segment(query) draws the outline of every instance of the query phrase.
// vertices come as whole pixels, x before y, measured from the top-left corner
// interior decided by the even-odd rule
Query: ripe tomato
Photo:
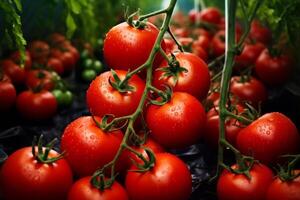
[[[271,42],[272,38],[272,34],[270,30],[266,27],[265,27],[257,20],[253,20],[251,24],[250,32],[249,34],[252,39],[258,42],[261,42],[267,45],[268,44]]]
[[[30,90],[28,90],[20,93],[17,97],[17,101],[16,103],[17,109],[21,115],[25,118],[29,120],[43,120],[48,119],[54,116],[57,110],[57,102],[54,96],[51,92],[44,90],[37,92],[36,93]]]
[[[195,23],[197,19],[198,21],[199,17],[199,12],[194,9],[193,9],[189,11],[188,15],[190,22]]]
[[[193,45],[201,46],[205,51],[206,52],[208,52],[210,44],[210,39],[209,37],[204,35],[200,35],[197,39],[197,40],[194,41]]]
[[[202,48],[204,47],[201,47],[197,41],[194,41],[192,45],[192,53],[196,55],[200,58],[206,62],[208,60],[208,56],[207,52]]]
[[[239,100],[251,102],[254,106],[258,106],[259,104],[260,103],[264,103],[267,99],[267,90],[262,82],[253,77],[249,77],[249,80],[244,81],[241,76],[235,76],[231,78],[230,91],[233,95],[235,95]]]
[[[243,154],[252,156],[260,161],[264,163],[272,163],[276,161],[279,156],[286,154],[291,154],[296,153],[299,148],[300,142],[300,137],[296,127],[292,121],[289,118],[282,114],[277,112],[269,113],[262,116],[253,122],[241,131],[239,133],[237,139],[237,147]]]
[[[71,70],[75,67],[76,61],[72,53],[70,52],[66,51],[62,53],[60,59],[64,67],[64,72],[68,72],[73,71]]]
[[[15,103],[16,99],[16,91],[14,85],[8,81],[2,81],[4,80],[0,81],[0,112],[2,112],[10,110]]]
[[[200,15],[200,19],[203,21],[215,24],[218,24],[220,22],[222,15],[221,17],[221,13],[219,9],[215,7],[209,7],[207,8],[206,8],[202,10],[201,9]]]
[[[245,44],[245,45],[240,55],[235,57],[235,66],[236,68],[241,70],[251,66],[254,65],[256,60],[263,50],[264,50],[265,46],[261,43],[256,43],[254,44]]]
[[[223,30],[221,30],[217,32],[212,39],[211,44],[212,52],[215,57],[217,57],[223,55],[225,52],[225,31]]]
[[[154,167],[148,171],[143,173],[128,171],[125,182],[127,192],[131,200],[188,200],[190,196],[192,189],[192,184],[191,175],[187,167],[184,162],[174,155],[167,153],[159,153],[155,155],[156,159]],[[137,170],[136,166],[132,166],[131,170]]]
[[[266,200],[299,200],[300,198],[300,176],[298,176],[298,177],[290,181],[283,181],[279,178],[278,177],[274,180],[273,181],[270,186],[267,193],[267,197]],[[299,170],[295,170],[295,174],[299,174],[300,172]]]
[[[49,58],[47,62],[47,66],[56,72],[60,75],[62,75],[64,72],[64,68],[63,64],[60,59],[54,57],[50,57],[52,58]]]
[[[31,68],[32,64],[31,56],[30,55],[29,51],[26,50],[25,53],[25,62],[24,64],[25,70],[29,70]],[[10,57],[13,61],[19,65],[21,64],[20,57],[20,52],[18,51],[13,52],[10,56]]]
[[[72,173],[70,168],[66,160],[62,159],[50,164],[45,164],[37,161],[33,155],[31,147],[26,147],[18,150],[8,157],[2,168],[1,173],[0,179],[1,185],[0,189],[5,199],[10,200],[20,199],[31,200],[39,200],[43,199],[47,200],[60,199],[66,199],[69,190],[72,184]],[[51,150],[49,154],[49,158],[53,158],[58,156],[58,152]]]
[[[245,175],[239,174],[235,174],[226,170],[224,170],[219,178],[217,185],[217,194],[219,200],[265,200],[267,190],[272,181],[273,177],[273,173],[267,166],[260,164],[255,163],[251,168],[250,173],[251,179],[248,179]],[[236,170],[237,166],[235,165],[231,167]]]
[[[220,122],[219,117],[218,108],[213,108],[208,111],[207,116],[206,125],[204,133],[204,139],[211,147],[215,148],[218,146],[219,136],[219,124]],[[228,142],[234,146],[236,145],[236,139],[239,132],[243,129],[243,125],[238,121],[234,119],[230,118],[225,121],[225,137]],[[244,108],[240,106],[237,107],[238,111],[239,112],[243,112]]]
[[[26,75],[25,74],[25,70],[16,64],[10,59],[5,59],[3,60],[2,60],[0,65],[2,66],[3,70],[11,79],[14,84],[19,85],[23,83],[24,83]]]
[[[177,83],[174,76],[170,76],[168,77],[164,76],[165,72],[161,70],[155,70],[153,77],[153,85],[159,89],[163,89],[164,85],[168,85],[173,88],[173,92],[174,91],[186,92],[192,95],[201,100],[205,98],[208,92],[210,85],[210,77],[208,68],[206,63],[201,59],[195,55],[190,53],[178,53],[174,55],[179,63],[179,65],[187,70],[187,72],[185,71],[178,73],[178,78]],[[159,67],[163,68],[169,67],[167,61],[163,61]]]
[[[51,73],[49,71],[41,69],[36,69],[38,70],[32,70],[27,72],[26,77],[26,86],[31,89],[36,89],[34,88],[40,87],[45,90],[50,90],[54,89],[55,84]]]
[[[30,54],[32,57],[33,61],[38,63],[41,64],[45,64],[47,60],[47,58],[50,52],[50,48],[48,44],[46,42],[37,40],[36,41],[32,41],[29,45],[29,49]]]
[[[174,41],[173,40],[173,39],[168,38],[164,38],[164,42],[166,46],[166,49],[165,50],[167,54],[171,53],[175,49],[176,45]]]
[[[280,85],[286,82],[289,78],[291,74],[292,70],[292,60],[286,55],[275,56],[271,56],[268,50],[269,49],[265,49],[260,55],[257,59],[255,65],[255,69],[254,67],[255,72],[260,79],[267,84],[273,86]]]
[[[205,125],[206,116],[204,109],[202,105],[196,98],[191,95],[187,93],[179,92],[174,92],[172,97],[169,102],[161,106],[154,105],[150,105],[147,111],[146,116],[146,121],[148,126],[151,131],[151,136],[159,143],[165,147],[170,148],[183,148],[196,143],[198,139],[200,139],[203,133],[203,129]]]
[[[90,116],[85,116],[77,119],[70,123],[65,129],[61,139],[61,147],[62,151],[66,151],[66,158],[72,169],[80,177],[92,175],[93,172],[102,167],[106,164],[112,160],[117,152],[122,140],[123,136],[122,132],[119,130],[107,133],[104,132],[98,127]],[[101,121],[101,118],[95,117],[97,121]]]
[[[128,196],[126,191],[119,183],[115,181],[111,187],[106,189],[102,191],[92,186],[92,185],[90,181],[91,177],[84,177],[75,182],[69,192],[68,196],[68,200],[128,200]]]
[[[61,44],[66,40],[65,36],[59,33],[52,33],[48,38],[49,44],[52,46],[57,46]]]
[[[128,115],[133,113],[136,109],[142,96],[143,91],[145,86],[144,82],[136,75],[131,78],[128,83],[130,86],[134,87],[134,91],[131,91],[122,93],[117,90],[110,85],[109,80],[111,77],[111,81],[115,81],[110,71],[108,71],[99,75],[90,85],[87,91],[86,97],[87,99],[87,103],[91,113],[94,115],[102,117],[106,114],[112,114],[118,117]],[[127,72],[122,70],[115,70],[120,79],[123,80],[125,77]]]
[[[128,69],[132,70],[135,69],[146,62],[153,47],[156,39],[158,35],[159,31],[153,24],[147,23],[144,29],[135,28],[124,22],[114,27],[108,32],[104,41],[104,57],[107,64],[110,68],[114,69],[118,69],[127,71]],[[157,55],[154,62],[154,66],[157,66],[163,59],[161,55]],[[165,49],[164,40],[161,44],[162,48]]]

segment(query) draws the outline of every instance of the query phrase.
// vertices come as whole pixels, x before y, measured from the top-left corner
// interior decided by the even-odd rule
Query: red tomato
[[[256,60],[261,53],[265,47],[262,43],[257,43],[253,44],[245,44],[245,45],[240,55],[235,57],[235,67],[239,69],[244,69],[253,65],[254,65]]]
[[[194,41],[194,45],[200,46],[207,52],[208,52],[210,43],[210,38],[204,35],[200,35],[197,39],[197,40]]]
[[[286,82],[289,78],[291,74],[292,70],[292,63],[291,58],[290,58],[286,55],[275,56],[271,56],[267,48],[260,55],[256,61],[254,70],[258,77],[264,82],[272,86],[280,85]]]
[[[51,45],[52,46],[56,46],[61,44],[66,40],[65,36],[61,35],[63,34],[57,33],[52,33],[48,38],[48,40]]]
[[[61,139],[61,147],[62,151],[66,151],[66,158],[72,169],[80,177],[92,175],[93,172],[102,167],[113,159],[118,150],[122,140],[123,136],[122,132],[119,130],[107,133],[104,132],[98,127],[90,116],[85,116],[77,119],[70,123],[65,129]],[[100,122],[102,120],[96,116],[96,120]],[[125,166],[117,166],[120,167],[127,167]],[[120,163],[123,164],[121,160]]]
[[[56,48],[51,48],[50,53],[50,57],[53,57],[61,60],[61,57],[63,53],[60,49]]]
[[[267,90],[263,83],[253,77],[249,77],[249,80],[243,81],[241,76],[235,76],[231,78],[230,91],[232,94],[236,96],[239,100],[251,102],[254,106],[258,106],[260,102],[261,103],[264,103],[267,99]]]
[[[196,98],[191,95],[187,93],[179,92],[174,92],[171,100],[167,103],[161,106],[154,105],[150,105],[147,111],[146,116],[146,121],[148,126],[151,131],[151,136],[159,143],[165,147],[170,148],[183,148],[196,143],[201,137],[203,133],[203,129],[205,125],[206,116],[204,109],[202,105]]]
[[[194,9],[193,9],[189,11],[188,15],[190,22],[195,23],[197,19],[198,21],[199,17],[199,12]]]
[[[136,109],[142,96],[145,85],[143,81],[136,75],[135,75],[129,80],[128,84],[136,89],[133,91],[122,93],[115,89],[110,85],[109,81],[110,77],[112,81],[115,81],[110,71],[101,74],[91,83],[87,91],[86,97],[87,99],[87,103],[91,113],[94,115],[102,117],[106,114],[112,114],[118,117],[128,115],[133,113]],[[115,70],[120,79],[123,80],[127,72],[122,70]]]
[[[206,99],[206,101],[207,105],[211,107],[215,107],[219,106],[220,97],[220,93],[218,92],[212,92],[210,93],[209,93]]]
[[[218,32],[217,32],[213,38],[211,42],[211,46],[213,55],[216,57],[223,55],[225,52],[225,32],[226,31],[222,30]]]
[[[196,40],[194,43],[193,41],[192,48],[192,53],[196,55],[200,58],[206,62],[208,59],[208,55],[206,51],[199,45],[198,44]]]
[[[164,38],[164,42],[166,46],[166,50],[165,50],[167,54],[171,53],[175,49],[176,45],[174,41],[173,40],[173,39],[168,38]]]
[[[222,16],[220,10],[218,8],[214,7],[210,7],[206,8],[202,10],[201,9],[200,15],[200,19],[203,21],[215,24],[218,24],[220,21]]]
[[[47,62],[47,66],[56,72],[60,75],[62,75],[64,72],[64,67],[60,59],[54,57],[50,57],[52,58],[49,58]]]
[[[185,48],[183,49],[190,50],[191,47],[193,42],[193,38],[189,37],[179,37],[178,40],[180,44]]]
[[[17,97],[17,103],[16,101],[17,108],[20,114],[25,118],[29,120],[43,120],[48,119],[54,116],[57,110],[57,103],[56,99],[52,93],[48,91],[45,90],[35,93],[33,91],[27,90],[29,91],[24,91],[20,93]]]
[[[279,156],[286,154],[291,154],[296,153],[299,148],[300,142],[300,137],[296,127],[292,121],[289,118],[282,114],[277,112],[269,113],[262,116],[253,122],[241,131],[239,133],[237,139],[237,147],[243,154],[252,156],[260,161],[264,163],[272,163],[276,161]]]
[[[90,181],[91,177],[84,177],[75,182],[69,192],[68,196],[68,200],[128,200],[128,196],[126,191],[119,183],[115,181],[111,187],[106,189],[102,191],[92,186],[92,185]]]
[[[76,48],[74,46],[70,45],[67,49],[68,49],[68,51],[72,54],[75,61],[75,63],[79,60],[80,56],[80,54]]]
[[[68,72],[72,71],[75,66],[76,62],[76,61],[72,53],[67,51],[66,51],[62,53],[60,59],[64,67],[64,71],[67,72]]]
[[[192,189],[192,184],[191,175],[187,167],[184,162],[174,155],[167,153],[156,153],[156,159],[154,167],[150,170],[143,173],[128,171],[125,182],[127,192],[131,200],[188,200],[190,196]],[[131,170],[135,170],[136,166],[132,166]]]
[[[38,63],[41,64],[45,64],[47,60],[48,56],[50,52],[50,48],[48,44],[46,42],[37,40],[36,41],[32,41],[29,45],[29,49],[30,54],[32,57],[33,61]]]
[[[41,69],[36,69],[38,70],[32,70],[27,72],[26,77],[26,86],[31,89],[36,89],[34,88],[40,87],[45,90],[50,90],[54,89],[55,84],[51,73],[49,71]]]
[[[25,70],[29,70],[31,68],[32,64],[31,56],[30,55],[29,51],[26,50],[25,53],[25,62],[24,64]],[[10,57],[13,61],[19,65],[20,65],[21,61],[20,60],[20,52],[18,51],[16,51],[10,55]]]
[[[129,69],[133,70],[146,62],[153,47],[156,39],[158,35],[159,31],[152,23],[148,23],[144,29],[138,29],[131,26],[128,23],[124,22],[114,27],[108,32],[104,41],[104,57],[107,64],[110,68],[115,69],[119,69],[127,71]],[[157,55],[155,59],[154,65],[157,66],[163,59],[162,55]],[[165,45],[162,41],[161,45],[163,49],[165,49]]]
[[[215,148],[218,146],[219,136],[219,124],[220,122],[219,117],[218,108],[212,108],[212,109],[208,111],[207,116],[206,125],[204,133],[204,139],[211,147]],[[236,139],[239,132],[243,129],[243,125],[238,121],[235,119],[230,118],[225,121],[225,137],[228,142],[234,146],[236,145]],[[237,110],[238,108],[240,113],[243,112],[244,108],[238,105]]]
[[[253,20],[251,24],[251,25],[250,33],[249,34],[252,39],[258,42],[261,42],[265,44],[269,44],[271,42],[272,38],[272,34],[270,30],[266,27],[265,27],[257,20]]]
[[[177,37],[187,37],[189,36],[189,32],[186,28],[172,27],[171,27],[173,34]]]
[[[15,103],[16,99],[16,91],[14,85],[8,81],[2,81],[4,80],[0,81],[0,112],[2,112],[10,110]]]
[[[298,176],[298,177],[290,181],[283,181],[279,178],[278,177],[273,181],[268,190],[266,200],[300,200],[300,176]],[[295,170],[295,174],[299,174],[300,172],[300,170]]]
[[[23,83],[24,83],[26,75],[25,74],[25,70],[16,64],[10,59],[5,59],[3,60],[2,60],[0,65],[2,66],[3,70],[11,79],[14,84],[19,85]]]
[[[254,163],[250,172],[251,179],[248,179],[245,175],[239,174],[235,174],[226,170],[224,170],[219,178],[217,185],[217,194],[219,200],[265,200],[267,190],[272,181],[273,177],[273,173],[267,166],[260,164]],[[231,167],[236,170],[237,166],[235,165]]]
[[[58,160],[51,164],[46,164],[38,162],[33,156],[31,147],[26,147],[18,150],[8,157],[2,168],[1,173],[0,179],[1,185],[0,189],[5,199],[10,200],[20,199],[29,200],[41,200],[66,199],[69,190],[72,184],[72,173],[70,168],[66,160],[62,159]],[[58,153],[52,149],[49,154],[49,158],[57,157]]]
[[[192,95],[201,100],[206,97],[210,86],[210,77],[208,68],[206,63],[201,59],[195,55],[190,53],[176,53],[175,56],[180,65],[180,67],[184,67],[187,71],[187,72],[184,71],[179,73],[177,83],[174,76],[168,76],[170,77],[163,76],[164,72],[161,70],[155,70],[153,77],[153,85],[159,89],[163,89],[164,85],[168,85],[173,88],[173,92],[174,91],[186,92]],[[160,66],[162,68],[168,67],[167,61],[163,61]]]

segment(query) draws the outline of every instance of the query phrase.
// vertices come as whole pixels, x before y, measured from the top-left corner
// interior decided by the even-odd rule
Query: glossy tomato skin
[[[266,45],[270,43],[272,39],[272,34],[270,30],[266,27],[265,27],[257,20],[253,20],[251,24],[250,32],[249,34],[252,39],[258,42],[261,42]]]
[[[196,143],[198,139],[202,137],[205,124],[206,117],[204,109],[202,105],[196,98],[191,95],[187,93],[179,92],[174,92],[172,97],[169,102],[161,106],[154,105],[150,105],[147,111],[146,116],[146,121],[149,128],[154,139],[163,146],[169,148],[184,148]]]
[[[34,88],[40,87],[45,90],[50,90],[54,89],[55,84],[51,73],[49,71],[41,69],[36,69],[38,70],[32,70],[27,72],[26,75],[26,80],[25,82],[27,87],[31,89],[36,89]]]
[[[219,139],[219,122],[220,124],[218,108],[211,108],[207,113],[207,117],[204,135],[204,139],[211,147],[216,148],[217,148]],[[236,139],[239,132],[243,129],[243,125],[241,123],[234,119],[230,118],[225,121],[225,137],[228,142],[234,146],[236,145]],[[240,112],[244,111],[243,107],[239,106]]]
[[[91,177],[89,176],[80,179],[74,183],[68,194],[68,200],[128,200],[128,196],[126,191],[119,183],[115,181],[111,187],[104,190],[105,191],[100,191],[100,190],[92,186],[90,182]]]
[[[25,53],[25,62],[24,64],[25,70],[29,70],[31,68],[32,64],[31,56],[30,55],[29,51],[26,50]],[[21,64],[20,56],[20,52],[18,51],[13,52],[10,56],[10,57],[13,61],[19,65]]]
[[[26,75],[25,70],[16,64],[10,59],[5,59],[3,60],[2,60],[0,65],[2,66],[3,70],[11,79],[14,84],[19,85],[24,83]]]
[[[167,153],[159,153],[155,155],[156,159],[155,166],[149,171],[143,173],[128,171],[125,182],[127,192],[131,200],[188,200],[192,190],[192,184],[191,175],[187,167],[184,162],[174,155]],[[137,168],[132,166],[131,171]]]
[[[69,190],[72,184],[72,172],[68,164],[65,159],[61,159],[52,164],[46,164],[40,163],[32,156],[32,147],[25,147],[14,152],[5,162],[2,168],[1,173],[0,179],[1,185],[0,189],[3,195],[5,200],[15,200],[19,199],[30,200],[42,200],[40,199],[51,200],[56,199],[61,200],[66,199]],[[51,149],[49,156],[49,158],[57,157],[58,153]]]
[[[133,70],[134,69],[145,63],[152,49],[159,32],[159,31],[152,23],[147,23],[145,29],[138,29],[131,26],[126,22],[122,23],[114,27],[108,32],[104,41],[104,45],[103,49],[104,53],[104,58],[108,66],[113,69],[125,70],[126,71],[129,69]],[[154,66],[157,66],[164,59],[159,55],[155,57]],[[161,45],[163,49],[165,49],[165,45],[162,41]]]
[[[193,45],[198,46],[200,46],[206,51],[204,52],[208,52],[210,44],[210,40],[209,36],[203,35],[201,35],[197,38],[198,39],[194,41]]]
[[[30,120],[36,121],[48,119],[54,116],[57,110],[57,102],[54,96],[51,92],[45,90],[35,93],[32,91],[28,90],[20,93],[17,97],[17,101],[16,103],[17,109],[21,115],[22,116],[27,119]]]
[[[245,44],[245,45],[240,55],[236,56],[235,59],[235,68],[242,70],[255,64],[256,60],[263,50],[264,50],[265,46],[261,43],[257,43],[253,44]]]
[[[110,85],[109,81],[110,77],[112,81],[114,80],[110,71],[108,71],[99,75],[90,85],[87,91],[86,97],[87,99],[87,103],[91,113],[94,115],[102,117],[106,114],[112,114],[118,117],[128,115],[133,113],[136,109],[142,96],[145,85],[142,79],[135,75],[129,80],[128,84],[136,90],[129,92],[121,93]],[[122,70],[115,70],[120,79],[123,80],[125,77],[127,72]]]
[[[300,178],[298,175],[298,177],[290,181],[282,181],[279,177],[275,178],[268,189],[267,196],[266,200],[300,200]],[[296,170],[295,174],[300,173],[300,170]]]
[[[220,22],[222,15],[221,17],[221,13],[219,9],[215,7],[209,7],[207,8],[206,8],[202,10],[201,9],[200,15],[200,19],[203,21],[215,24],[218,24]]]
[[[7,111],[11,109],[15,103],[16,99],[16,91],[14,85],[8,81],[2,81],[4,80],[0,81],[0,111],[3,112]]]
[[[238,98],[239,100],[252,102],[251,103],[255,106],[259,106],[259,103],[264,103],[267,99],[267,90],[263,83],[257,79],[253,77],[249,77],[249,80],[243,81],[241,76],[235,76],[231,78],[230,92]]]
[[[117,152],[122,140],[123,136],[122,132],[119,130],[107,133],[103,132],[100,128],[97,127],[91,116],[85,116],[77,119],[70,123],[65,129],[61,139],[61,147],[62,151],[66,151],[66,159],[70,165],[75,174],[81,177],[86,176],[92,175],[94,171],[102,167],[106,164],[112,160]],[[101,118],[95,117],[97,121],[101,122]]]
[[[289,118],[282,114],[277,112],[269,113],[262,116],[253,122],[241,131],[239,133],[237,140],[237,147],[243,154],[252,156],[263,163],[273,163],[278,160],[279,156],[286,154],[292,154],[297,153],[300,143],[300,137],[297,129],[293,122]]]
[[[257,59],[254,68],[255,72],[260,79],[267,84],[273,86],[281,85],[285,83],[289,78],[291,74],[292,70],[292,62],[289,56],[285,55],[275,56],[271,56],[268,50],[269,49],[265,49],[260,55]]]
[[[235,174],[226,170],[222,172],[217,184],[217,194],[219,200],[265,200],[268,188],[271,183],[273,178],[273,174],[271,170],[267,166],[260,164],[255,163],[250,171],[251,180],[249,180],[245,175],[239,174]],[[231,167],[236,169],[236,165]]]
[[[72,53],[68,51],[64,52],[63,52],[60,58],[60,59],[63,64],[64,68],[64,72],[68,72],[73,71],[71,70],[75,67],[76,61]]]
[[[212,52],[215,57],[217,57],[223,55],[225,52],[225,32],[224,30],[220,30],[220,31],[216,33],[212,39],[211,44]]]
[[[172,87],[174,91],[186,92],[192,95],[201,100],[206,97],[210,86],[210,77],[208,68],[206,63],[202,59],[198,57],[194,54],[188,53],[176,53],[175,56],[181,67],[184,67],[188,72],[181,72],[176,83],[174,77],[162,77],[164,72],[160,70],[155,70],[153,77],[153,85],[160,89],[164,89],[164,85],[168,85]],[[163,61],[160,66],[161,68],[168,67],[167,61]]]

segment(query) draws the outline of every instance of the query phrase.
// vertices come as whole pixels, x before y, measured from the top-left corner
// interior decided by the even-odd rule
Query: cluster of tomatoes
[[[86,93],[87,105],[92,115],[77,118],[66,127],[61,138],[61,149],[64,153],[64,157],[59,156],[54,150],[49,150],[50,144],[45,148],[23,148],[10,155],[2,167],[0,178],[1,192],[5,199],[51,199],[88,200],[92,199],[121,200],[151,200],[155,199],[172,200],[188,200],[192,191],[192,181],[188,166],[176,155],[166,152],[171,149],[183,149],[197,143],[202,139],[213,148],[217,147],[219,134],[219,114],[218,109],[220,94],[218,90],[220,84],[216,76],[219,72],[217,67],[210,68],[207,63],[216,59],[220,62],[225,50],[224,20],[220,11],[216,8],[207,8],[199,12],[190,11],[189,18],[175,17],[177,23],[171,28],[188,52],[179,51],[171,36],[163,39],[160,45],[161,51],[152,60],[148,60],[160,30],[150,22],[126,22],[116,25],[108,32],[104,41],[103,52],[105,61],[112,70],[102,73],[93,80]],[[275,55],[266,48],[271,39],[270,31],[255,20],[251,26],[250,34],[240,53],[235,59],[235,75],[231,81],[228,109],[245,121],[227,117],[226,122],[226,139],[243,154],[254,157],[256,161],[248,169],[248,176],[238,172],[239,165],[232,165],[230,170],[224,170],[218,180],[217,191],[219,199],[300,199],[298,170],[292,171],[287,182],[275,177],[270,167],[281,160],[280,155],[299,153],[300,136],[296,127],[288,117],[278,112],[267,113],[260,117],[256,111],[268,98],[266,84],[270,86],[283,84],[290,74],[292,59],[283,51]],[[153,67],[152,80],[145,81],[145,69],[141,69],[138,74],[128,74],[146,63]],[[118,128],[106,129],[104,125],[123,116],[124,125],[116,124]],[[137,137],[149,136],[144,140],[123,140],[129,129],[131,136]],[[114,165],[97,177],[99,170],[112,161]],[[242,28],[237,26],[237,36],[243,32]],[[198,26],[191,30],[186,25]],[[115,180],[115,173],[120,174]],[[248,71],[255,72],[253,76]],[[137,111],[142,115],[136,116]]]
[[[14,52],[0,62],[0,112],[9,112],[15,105],[20,115],[29,120],[43,120],[48,119],[54,116],[59,106],[67,106],[72,103],[73,95],[67,88],[61,77],[70,73],[74,68],[79,56],[78,50],[62,35],[56,33],[49,36],[48,42],[38,40],[30,42],[25,53],[25,60],[23,64],[21,62],[20,52]]]

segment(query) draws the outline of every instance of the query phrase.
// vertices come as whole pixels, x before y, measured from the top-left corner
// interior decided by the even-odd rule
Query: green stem
[[[166,15],[163,24],[156,39],[155,43],[147,60],[145,63],[135,70],[129,73],[131,76],[135,73],[144,68],[147,68],[146,86],[138,106],[134,113],[129,116],[128,121],[128,125],[125,132],[123,139],[117,152],[113,160],[107,164],[101,169],[97,170],[93,175],[91,182],[98,176],[104,173],[104,170],[111,166],[111,175],[110,173],[111,179],[109,180],[114,180],[115,174],[115,166],[117,161],[125,148],[128,148],[128,140],[131,134],[134,133],[134,123],[138,116],[142,113],[149,91],[152,87],[151,83],[152,79],[152,68],[153,64],[156,54],[160,51],[161,47],[161,43],[163,39],[164,34],[168,31],[171,18],[174,8],[176,4],[177,0],[171,0],[169,5],[166,9],[152,13],[141,17],[145,18],[145,16],[151,16],[159,14],[165,11]],[[104,189],[111,186],[111,184],[106,185]]]
[[[171,60],[170,59],[162,48],[160,47],[159,51],[160,53],[163,57],[168,63],[171,63]]]
[[[208,68],[210,69],[217,65],[218,63],[219,65],[224,58],[226,56],[224,54],[218,57],[208,64]]]
[[[226,109],[225,111],[225,115],[229,117],[233,118],[237,120],[243,124],[246,125],[248,125],[252,123],[252,120],[250,119],[248,119],[242,116],[237,115],[231,112]]]
[[[161,10],[155,11],[151,13],[143,15],[142,14],[139,18],[140,21],[144,21],[143,20],[148,18],[154,16],[168,12],[167,11],[167,9],[163,9]]]
[[[184,50],[182,46],[178,40],[177,40],[175,36],[171,30],[169,26],[168,27],[167,31],[178,47],[178,49],[182,52],[184,52]]]

